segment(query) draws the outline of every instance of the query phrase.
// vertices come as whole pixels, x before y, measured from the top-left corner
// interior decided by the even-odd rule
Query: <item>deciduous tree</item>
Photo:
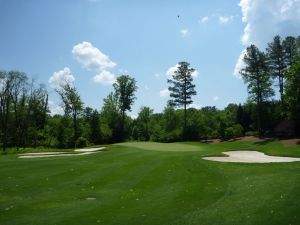
[[[121,112],[121,120],[122,118],[121,125],[121,129],[122,137],[124,134],[124,125],[125,121],[126,111],[131,111],[131,108],[136,98],[135,96],[135,92],[137,89],[136,83],[135,79],[131,77],[128,75],[122,75],[117,78],[117,79],[113,86],[115,90],[115,94],[118,100],[118,105]]]
[[[62,106],[66,115],[72,117],[73,123],[73,137],[74,147],[76,141],[79,136],[78,129],[78,124],[77,122],[78,118],[82,111],[83,107],[83,103],[79,95],[77,90],[71,83],[67,82],[66,83],[62,85],[59,89],[56,90],[59,95],[60,95],[62,102]]]

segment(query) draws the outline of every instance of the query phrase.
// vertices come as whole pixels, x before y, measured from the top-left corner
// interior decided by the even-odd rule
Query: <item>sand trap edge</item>
[[[275,156],[269,156],[264,154],[264,153],[256,151],[228,151],[222,153],[228,156],[212,157],[203,157],[204,160],[216,161],[221,162],[245,163],[278,163],[291,162],[295,162],[300,161],[300,158],[289,157]]]

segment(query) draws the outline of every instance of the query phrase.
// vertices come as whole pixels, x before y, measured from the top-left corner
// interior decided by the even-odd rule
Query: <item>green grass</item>
[[[20,159],[14,154],[0,155],[0,225],[36,224],[79,225],[85,224],[126,225],[234,225],[289,225],[300,225],[300,162],[287,163],[255,164],[227,163],[204,161],[201,156],[219,155],[222,151],[248,149],[259,150],[271,155],[300,156],[300,146],[285,148],[278,142],[258,143],[237,141],[211,145],[192,142],[167,144],[136,142],[112,145],[108,146],[108,151],[85,156],[58,158]],[[85,200],[90,197],[96,198],[96,200]]]

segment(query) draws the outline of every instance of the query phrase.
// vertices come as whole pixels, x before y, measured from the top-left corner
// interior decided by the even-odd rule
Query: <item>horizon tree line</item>
[[[249,97],[247,102],[242,105],[230,104],[224,109],[220,110],[214,107],[204,107],[200,109],[187,108],[193,103],[192,96],[196,95],[192,74],[194,70],[188,62],[179,62],[177,69],[168,81],[169,86],[170,99],[162,113],[154,113],[152,109],[146,106],[141,107],[137,119],[132,119],[125,113],[130,110],[136,99],[135,93],[137,89],[136,80],[127,74],[119,76],[113,86],[114,90],[103,100],[103,108],[99,111],[85,106],[75,86],[71,83],[65,82],[55,90],[61,98],[64,115],[50,115],[48,103],[48,93],[46,87],[29,79],[26,74],[18,71],[0,71],[0,144],[4,153],[8,147],[24,148],[29,147],[52,147],[67,148],[82,147],[92,144],[112,143],[128,140],[148,140],[164,142],[218,138],[227,139],[244,135],[285,135],[300,134],[300,37],[287,37],[282,40],[280,36],[275,36],[265,51],[261,51],[254,45],[249,46],[244,57],[245,67],[241,70],[241,74],[248,88]],[[275,95],[274,84],[278,87],[280,100],[271,99]],[[292,121],[295,129],[288,128],[283,124],[288,120]]]

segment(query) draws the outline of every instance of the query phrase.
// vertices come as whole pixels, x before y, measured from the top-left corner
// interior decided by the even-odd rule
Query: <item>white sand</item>
[[[66,152],[40,152],[36,153],[27,153],[19,154],[20,156],[33,155],[31,156],[38,155],[53,155],[66,154]],[[70,154],[74,154],[72,153],[70,152]]]
[[[106,147],[99,147],[101,148],[96,148],[78,149],[74,150],[74,152],[49,152],[31,153],[27,153],[21,154],[20,153],[19,158],[39,158],[52,157],[56,157],[73,156],[77,156],[93,154],[98,152],[104,149]],[[79,153],[74,153],[77,152]]]
[[[75,152],[95,152],[103,150],[105,147],[102,147],[98,148],[90,148],[80,149],[76,149]]]
[[[289,162],[300,161],[300,158],[287,157],[271,156],[266,155],[263,153],[256,151],[228,151],[223,153],[229,156],[227,157],[203,157],[203,159],[207,160],[225,162],[231,162],[250,163],[262,163],[283,162]]]

